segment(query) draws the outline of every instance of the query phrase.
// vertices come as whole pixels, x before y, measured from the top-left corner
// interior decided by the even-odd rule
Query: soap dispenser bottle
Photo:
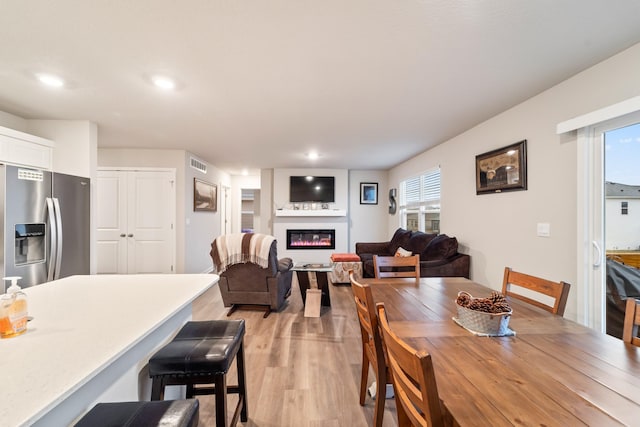
[[[11,281],[11,285],[6,293],[0,296],[0,338],[8,338],[17,336],[27,331],[27,327],[28,314],[27,307],[27,296],[16,283],[21,277],[7,277],[3,280]]]

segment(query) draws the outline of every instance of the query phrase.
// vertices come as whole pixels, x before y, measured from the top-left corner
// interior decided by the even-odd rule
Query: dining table
[[[464,278],[445,277],[412,279],[362,279],[358,282],[370,284],[375,302],[384,302],[391,329],[414,348],[431,353],[440,400],[458,426],[578,426],[640,425],[640,348],[626,343],[618,339],[515,299],[508,299],[512,311],[508,327],[514,334],[507,336],[481,336],[461,326],[453,320],[457,317],[456,298],[459,291],[466,291],[474,297],[488,297],[493,289]]]

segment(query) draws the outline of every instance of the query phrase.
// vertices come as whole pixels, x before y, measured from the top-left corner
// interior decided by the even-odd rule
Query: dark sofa
[[[417,231],[412,231],[398,228],[389,242],[356,243],[355,249],[363,264],[363,277],[374,277],[373,255],[394,256],[399,247],[420,256],[420,277],[464,277],[469,278],[470,266],[470,255],[458,253],[458,243],[456,237],[450,237],[445,234],[429,234]]]

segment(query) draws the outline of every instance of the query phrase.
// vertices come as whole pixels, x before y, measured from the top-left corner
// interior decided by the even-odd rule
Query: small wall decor
[[[527,186],[526,139],[517,143],[476,156],[476,194],[498,193],[499,192],[509,191],[526,190]]]
[[[378,204],[378,183],[360,183],[360,204]]]
[[[396,212],[396,203],[397,189],[393,188],[389,190],[389,206],[388,211],[390,215],[394,215]]]
[[[217,212],[217,185],[194,178],[194,211],[202,211]]]

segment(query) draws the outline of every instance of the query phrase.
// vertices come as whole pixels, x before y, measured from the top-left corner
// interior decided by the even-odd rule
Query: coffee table
[[[332,270],[331,264],[313,263],[295,263],[293,269],[296,273],[305,309],[305,317],[319,317],[321,306],[331,307],[328,280],[328,275]],[[321,293],[321,298],[315,298],[318,291]],[[307,300],[307,293],[310,289],[310,297],[308,302]],[[313,304],[313,307],[307,307],[307,303]],[[311,297],[312,293],[314,297]]]

